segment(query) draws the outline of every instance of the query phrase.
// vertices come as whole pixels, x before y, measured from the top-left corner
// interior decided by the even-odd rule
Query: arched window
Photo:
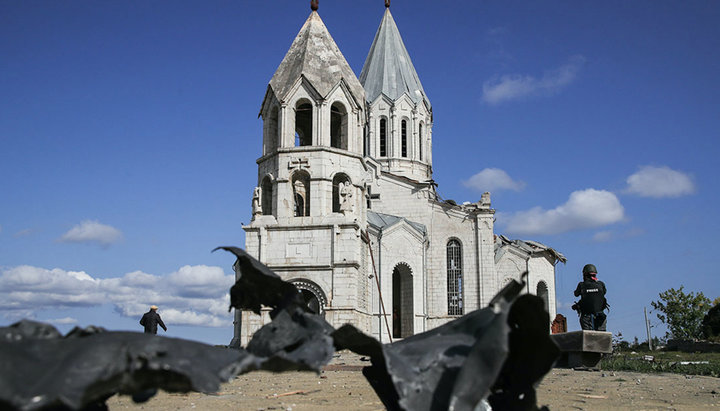
[[[265,150],[264,154],[268,154],[276,150],[277,147],[278,137],[279,110],[277,106],[273,106],[270,110],[267,120],[267,124],[265,140]]]
[[[462,247],[459,241],[455,239],[451,239],[447,244],[447,259],[448,315],[463,315],[463,300],[462,302],[463,288],[462,259]]]
[[[336,102],[331,105],[331,125],[330,129],[331,137],[331,147],[343,149],[347,150],[348,144],[348,118],[347,111],[342,103]]]
[[[403,157],[407,157],[407,121],[402,119],[401,124],[401,156]]]
[[[418,156],[420,161],[422,161],[423,157],[423,149],[422,151],[423,145],[423,124],[421,123],[419,124],[418,137],[419,141],[418,142]]]
[[[261,203],[262,207],[263,215],[273,215],[272,205],[273,191],[273,187],[272,182],[269,176],[263,178],[261,185],[262,195]]]
[[[304,171],[296,171],[293,175],[292,182],[294,205],[294,216],[298,217],[310,215],[310,178],[308,173]]]
[[[547,312],[549,312],[548,289],[548,288],[545,282],[544,281],[540,281],[537,285],[536,291],[536,295],[542,299],[544,304],[544,307]]]
[[[379,139],[379,143],[380,157],[387,157],[387,118],[381,118],[380,121]]]
[[[308,146],[312,144],[313,114],[313,109],[311,104],[305,100],[298,102],[295,109],[295,146]]]
[[[342,187],[344,186],[346,182],[350,182],[349,177],[343,173],[339,173],[334,176],[332,184],[332,212],[341,212],[343,203]]]

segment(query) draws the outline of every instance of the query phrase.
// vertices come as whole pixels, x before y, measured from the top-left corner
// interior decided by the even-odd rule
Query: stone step
[[[559,348],[561,352],[561,356],[556,365],[562,367],[599,369],[599,364],[602,354],[612,353],[612,333],[608,332],[583,330],[579,331],[553,334],[549,335]]]

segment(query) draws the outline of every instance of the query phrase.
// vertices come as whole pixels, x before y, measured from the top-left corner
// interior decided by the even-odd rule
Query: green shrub
[[[716,342],[720,342],[720,302],[710,309],[703,319],[702,324],[702,330],[704,335],[706,339]]]

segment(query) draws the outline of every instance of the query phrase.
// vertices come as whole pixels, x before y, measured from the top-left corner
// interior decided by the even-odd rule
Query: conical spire
[[[416,103],[424,101],[429,110],[431,106],[407,51],[405,47],[395,22],[388,8],[386,8],[384,16],[375,37],[359,78],[365,89],[368,102],[374,101],[381,93],[394,101],[405,93]]]
[[[278,99],[282,102],[300,76],[304,76],[321,96],[325,97],[337,85],[340,80],[344,79],[355,99],[360,103],[364,98],[364,90],[342,54],[316,11],[312,11],[310,15],[296,37],[272,78],[269,84]]]

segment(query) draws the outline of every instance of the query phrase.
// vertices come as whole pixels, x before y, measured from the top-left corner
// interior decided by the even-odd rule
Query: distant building
[[[253,220],[245,226],[247,251],[300,289],[309,305],[336,327],[348,322],[384,342],[426,331],[485,305],[507,281],[529,271],[527,291],[543,297],[551,319],[555,317],[555,263],[566,259],[553,249],[532,241],[514,241],[494,235],[494,214],[488,192],[478,202],[459,205],[450,200],[443,202],[432,179],[433,110],[390,12],[387,8],[358,80],[315,10],[310,14],[269,83],[260,111],[263,122],[263,151],[258,163],[258,184],[253,193]],[[246,344],[250,336],[269,320],[268,311],[259,316],[250,312],[236,312],[234,343]]]

